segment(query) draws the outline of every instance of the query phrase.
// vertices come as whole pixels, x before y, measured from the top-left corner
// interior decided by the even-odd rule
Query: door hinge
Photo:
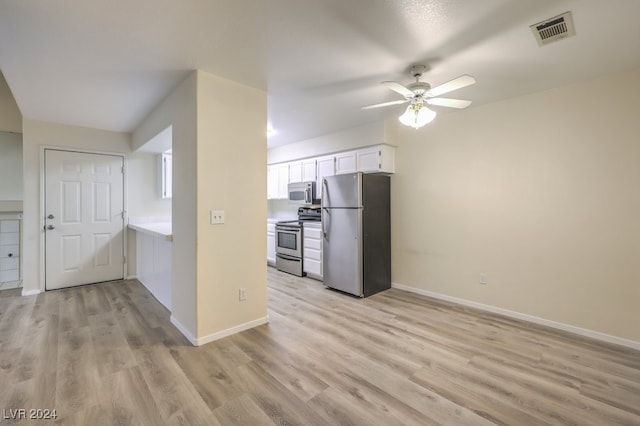
[[[126,264],[126,256],[123,256],[122,260],[123,258],[123,264]]]
[[[121,173],[124,174],[124,166],[122,166],[121,169]]]
[[[121,214],[123,221],[125,218],[125,213],[124,210]]]

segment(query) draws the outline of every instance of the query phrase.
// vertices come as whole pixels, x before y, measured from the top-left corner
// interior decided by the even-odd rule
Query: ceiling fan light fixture
[[[399,117],[399,121],[404,125],[417,129],[431,122],[436,116],[436,112],[428,108],[421,103],[416,103],[408,106],[405,112]]]

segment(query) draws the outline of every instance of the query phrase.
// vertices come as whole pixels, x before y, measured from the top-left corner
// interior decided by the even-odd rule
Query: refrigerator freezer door
[[[351,173],[342,175],[330,176],[323,179],[322,198],[322,206],[330,208],[354,208],[362,206],[361,187],[362,173]]]
[[[323,244],[323,282],[326,286],[358,296],[363,297],[362,264],[362,237],[361,233],[362,209],[334,209],[324,208],[322,217],[324,233]]]

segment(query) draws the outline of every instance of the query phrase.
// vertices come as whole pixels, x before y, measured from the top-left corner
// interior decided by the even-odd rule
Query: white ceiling
[[[392,100],[400,96],[377,84],[384,80],[411,81],[406,71],[412,63],[425,63],[430,68],[423,78],[434,86],[465,73],[475,76],[478,84],[447,95],[472,100],[476,105],[555,87],[604,74],[640,67],[640,0],[300,0],[3,0],[0,4],[0,67],[24,117],[118,131],[132,131],[159,101],[192,69],[199,69],[268,91],[268,118],[278,133],[269,138],[269,146],[285,144],[400,114],[402,106],[362,111],[359,106]],[[528,26],[566,11],[573,11],[577,36],[539,49]]]

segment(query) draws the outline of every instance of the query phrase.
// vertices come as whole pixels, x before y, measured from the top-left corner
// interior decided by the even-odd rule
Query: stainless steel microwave
[[[303,205],[309,205],[314,204],[316,197],[316,183],[312,181],[307,182],[293,183],[288,184],[288,199],[290,203],[298,204]]]

